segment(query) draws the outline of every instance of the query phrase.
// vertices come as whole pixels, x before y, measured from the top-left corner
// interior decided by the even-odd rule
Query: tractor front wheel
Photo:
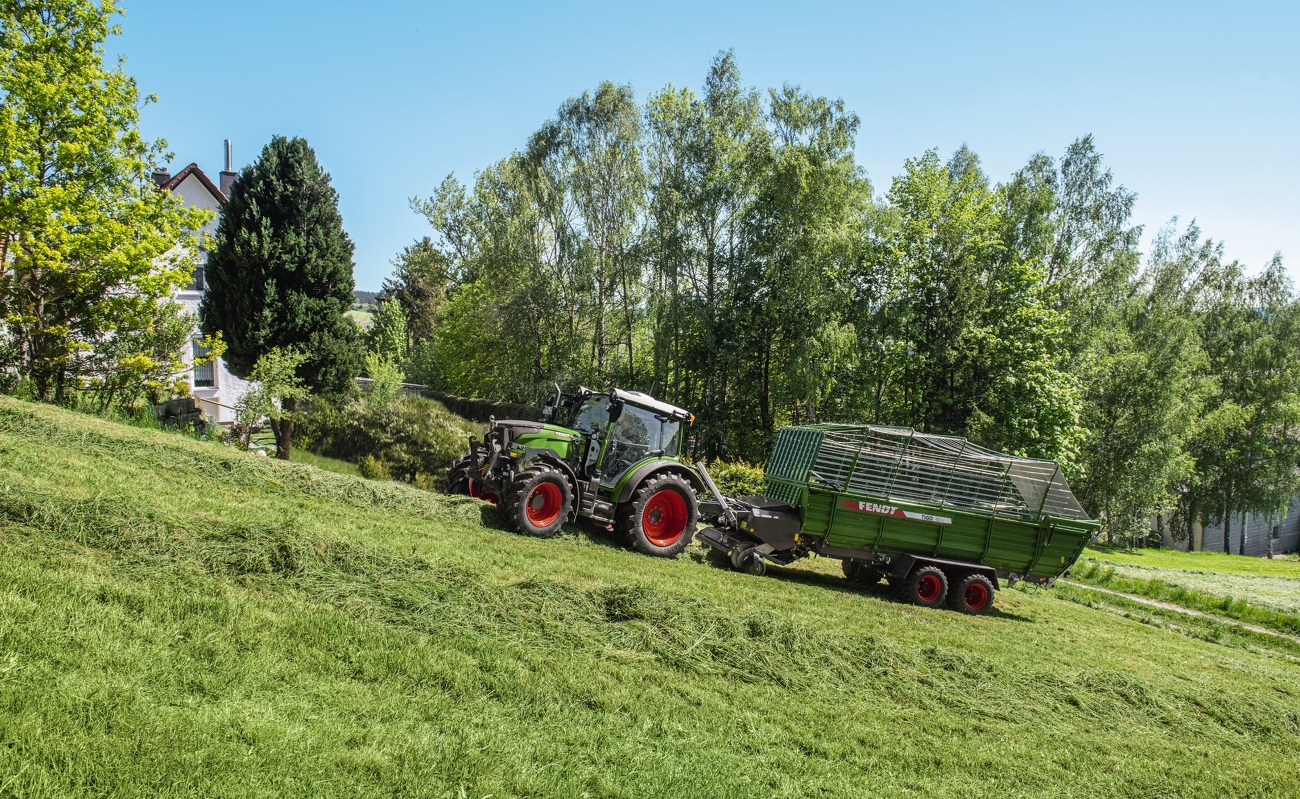
[[[572,512],[573,492],[564,474],[557,469],[545,464],[535,464],[522,472],[510,485],[504,493],[502,508],[508,526],[514,531],[540,538],[550,538],[560,529]]]
[[[690,484],[681,476],[668,472],[650,476],[634,493],[631,500],[619,508],[618,526],[620,531],[626,534],[636,548],[646,554],[662,557],[674,557],[682,552],[692,540],[698,524],[698,505],[696,495]]]
[[[469,455],[464,455],[453,462],[446,479],[445,490],[447,494],[453,494],[468,495],[493,504],[497,504],[498,496],[477,480],[472,468],[472,462]]]

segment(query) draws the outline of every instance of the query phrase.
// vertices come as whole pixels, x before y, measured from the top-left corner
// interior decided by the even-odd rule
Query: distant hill
[[[354,301],[347,313],[363,330],[369,330],[373,325],[373,317],[378,308],[379,299],[382,292],[377,292],[354,290]]]

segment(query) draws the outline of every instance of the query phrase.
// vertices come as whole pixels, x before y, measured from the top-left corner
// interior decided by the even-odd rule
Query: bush
[[[762,466],[750,465],[742,461],[731,463],[716,461],[707,465],[708,472],[719,490],[726,496],[732,498],[761,495],[764,487],[764,470]]]
[[[358,468],[362,476],[368,479],[385,480],[391,479],[391,471],[383,460],[377,458],[372,455],[367,454],[360,459],[358,463]]]
[[[389,403],[374,403],[363,397],[351,397],[338,406],[316,398],[295,416],[295,444],[317,454],[357,463],[366,477],[379,477],[385,470],[392,478],[414,483],[421,474],[425,477],[418,482],[428,485],[430,479],[444,474],[453,460],[466,451],[469,436],[482,433],[479,426],[454,415],[439,403],[426,399],[405,398]]]

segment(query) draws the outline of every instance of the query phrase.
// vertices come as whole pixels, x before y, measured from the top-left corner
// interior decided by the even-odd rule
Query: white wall
[[[203,412],[221,424],[228,424],[234,421],[234,406],[248,388],[248,383],[227,371],[224,359],[219,358],[214,366],[214,387],[193,387],[193,394],[199,401]],[[202,231],[209,235],[214,235],[221,210],[221,204],[194,175],[190,174],[172,191],[187,205],[202,207],[213,211],[214,218]],[[174,297],[188,312],[197,315],[202,292],[182,290]],[[181,355],[187,366],[192,365],[192,346],[187,346]],[[198,257],[200,265],[207,265],[207,252],[200,252]],[[194,332],[195,339],[201,337],[201,332],[196,328]],[[191,370],[189,377],[193,386],[194,375]]]

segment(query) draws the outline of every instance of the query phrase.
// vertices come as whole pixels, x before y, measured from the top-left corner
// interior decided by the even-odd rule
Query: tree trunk
[[[1230,509],[1225,508],[1224,515],[1223,548],[1224,555],[1231,553],[1230,538],[1230,522],[1232,513]]]
[[[1246,513],[1244,510],[1241,514],[1241,525],[1239,541],[1239,548],[1238,553],[1241,557],[1245,555],[1246,540],[1247,536]]]
[[[277,458],[288,461],[291,455],[293,414],[296,410],[296,399],[284,399],[282,403],[283,417],[279,420],[271,420],[272,429],[276,440],[277,450]]]

